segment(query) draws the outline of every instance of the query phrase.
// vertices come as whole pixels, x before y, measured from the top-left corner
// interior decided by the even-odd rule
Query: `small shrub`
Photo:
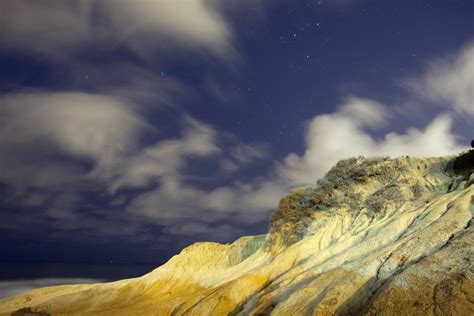
[[[413,194],[414,199],[418,199],[422,197],[423,196],[425,191],[424,187],[417,183],[417,184],[411,186],[411,190]]]
[[[394,201],[398,204],[403,202],[403,195],[400,190],[399,186],[396,184],[390,184],[383,187],[372,194],[365,200],[364,204],[367,209],[372,212],[378,212],[382,210],[387,202],[388,201]]]

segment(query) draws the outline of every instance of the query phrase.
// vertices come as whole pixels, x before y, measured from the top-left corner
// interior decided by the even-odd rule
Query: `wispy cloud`
[[[455,117],[460,114],[474,115],[474,45],[470,43],[454,54],[432,60],[425,71],[415,76],[401,80],[404,94],[400,96],[400,106],[387,106],[373,99],[352,97],[345,100],[334,113],[319,115],[310,120],[306,133],[306,148],[303,154],[289,153],[278,169],[280,176],[293,185],[311,184],[324,175],[338,160],[352,156],[365,155],[379,155],[398,156],[402,155],[421,156],[438,156],[457,152],[464,148],[453,130]],[[424,116],[428,115],[432,118],[425,127],[409,127],[404,133],[390,131],[389,126],[393,119],[404,119],[408,115],[414,113]],[[377,138],[372,135],[384,133],[385,137]],[[370,132],[376,127],[377,133]]]
[[[236,169],[267,156],[263,146],[259,144],[254,145],[246,144],[234,139],[232,143],[220,144],[219,132],[211,127],[193,119],[187,117],[184,132],[181,138],[162,141],[145,148],[142,153],[128,161],[127,166],[119,169],[124,171],[121,175],[112,185],[112,191],[122,187],[147,188],[147,190],[132,200],[128,207],[129,213],[156,219],[168,223],[174,223],[183,219],[199,218],[206,223],[227,218],[232,213],[237,220],[255,222],[263,219],[256,214],[266,214],[265,211],[274,206],[276,197],[284,192],[280,186],[263,179],[242,183],[235,179],[227,185],[204,189],[198,184],[188,183],[193,178],[189,174],[186,167],[193,164],[193,159],[213,159],[217,158],[221,161],[227,161]],[[218,174],[221,170],[217,169],[206,176],[207,180]],[[228,158],[223,158],[226,151],[230,152]],[[269,192],[272,198],[267,198]]]
[[[246,0],[238,4],[204,0],[177,2],[173,0],[101,1],[72,0],[66,3],[58,0],[35,1],[31,0],[17,1],[7,0],[0,3],[1,52],[26,54],[39,59],[48,58],[60,66],[67,90],[59,91],[42,90],[14,91],[0,96],[0,179],[2,194],[1,200],[11,209],[2,210],[6,218],[0,226],[5,231],[14,227],[23,232],[41,234],[41,229],[48,232],[46,238],[60,238],[74,231],[84,239],[94,239],[98,242],[111,236],[146,240],[150,235],[144,227],[148,224],[160,224],[166,218],[193,217],[209,213],[209,222],[223,217],[222,208],[215,210],[206,198],[213,189],[208,187],[212,178],[238,170],[266,157],[266,148],[260,144],[247,144],[187,115],[179,102],[184,98],[190,98],[196,90],[160,69],[162,59],[184,60],[183,56],[198,55],[204,59],[232,64],[238,59],[233,30],[227,14],[242,7],[262,10],[262,1]],[[171,135],[162,135],[150,118],[165,106],[175,111],[180,130]],[[203,180],[193,174],[194,164],[203,160],[214,161],[216,166]],[[112,52],[133,55],[126,63],[103,59]],[[214,88],[214,95],[221,90],[211,74],[207,72],[206,77]],[[150,211],[157,198],[160,208]],[[207,181],[208,189],[199,187]],[[17,216],[10,216],[14,209]],[[156,192],[155,198],[147,198]],[[243,190],[250,191],[247,184]]]
[[[245,143],[225,131],[189,116],[176,100],[182,95],[191,95],[189,87],[156,69],[151,70],[141,64],[119,64],[114,61],[96,68],[78,61],[74,56],[93,46],[100,53],[123,48],[143,58],[170,56],[179,59],[176,48],[184,48],[188,54],[206,54],[232,64],[237,56],[233,31],[225,13],[237,6],[232,2],[216,1],[136,0],[72,1],[46,0],[0,1],[0,49],[73,61],[69,80],[78,87],[68,92],[48,91],[13,92],[0,97],[0,182],[14,188],[2,197],[9,203],[35,209],[38,213],[27,212],[0,224],[5,231],[9,227],[52,227],[62,232],[77,232],[97,241],[112,236],[145,240],[151,236],[144,227],[151,223],[165,226],[164,231],[171,235],[201,234],[211,238],[213,233],[224,238],[231,236],[227,231],[242,232],[237,226],[263,221],[290,187],[312,184],[340,159],[360,155],[441,155],[459,150],[460,146],[452,129],[454,113],[474,114],[473,96],[474,50],[472,45],[451,57],[434,61],[425,73],[406,81],[415,93],[415,98],[446,103],[446,107],[428,120],[428,124],[394,132],[390,128],[391,115],[401,117],[397,110],[371,98],[348,98],[333,112],[312,117],[304,134],[305,151],[289,153],[280,161],[271,160],[269,147],[259,143]],[[171,135],[162,135],[150,119],[149,112],[164,105],[172,106],[177,113],[178,131]],[[228,96],[226,83],[206,75],[202,85],[224,103]],[[235,173],[259,161],[266,161],[266,169],[252,179]],[[238,4],[261,9],[261,1],[248,0]],[[91,195],[103,204],[95,208],[88,203]],[[215,167],[198,173],[203,161]],[[355,1],[333,1],[342,7]],[[219,223],[230,218],[235,226]]]
[[[403,155],[420,156],[440,156],[458,151],[462,148],[458,145],[456,137],[452,131],[452,120],[449,114],[441,114],[434,118],[424,129],[411,127],[404,133],[387,132],[382,139],[375,138],[368,130],[369,128],[382,125],[387,122],[388,107],[370,99],[350,98],[334,113],[319,115],[312,119],[306,133],[306,148],[303,155],[292,153],[287,156],[279,169],[280,176],[294,185],[305,185],[314,184],[316,180],[320,178],[340,159],[361,155],[370,156],[399,156]]]
[[[3,49],[12,50],[22,50],[28,53],[38,53],[61,58],[75,53],[84,47],[95,45],[96,49],[106,51],[115,47],[125,46],[142,57],[147,57],[158,48],[157,43],[168,43],[160,46],[170,48],[169,45],[188,46],[204,50],[226,60],[231,60],[235,55],[232,40],[232,32],[222,14],[214,3],[204,0],[178,2],[171,0],[138,0],[134,1],[118,0],[106,0],[98,2],[79,0],[68,1],[48,0],[43,1],[25,0],[21,1],[5,0],[0,3],[0,25],[2,32],[0,39]]]
[[[228,161],[238,169],[266,157],[266,147],[261,144],[247,144],[187,115],[182,118],[181,136],[164,138],[151,144],[140,142],[141,136],[148,134],[156,134],[156,130],[150,126],[136,108],[115,97],[75,92],[54,93],[46,92],[25,92],[6,95],[0,98],[0,109],[4,123],[0,129],[0,150],[3,154],[0,163],[7,168],[0,175],[1,182],[14,189],[4,195],[2,201],[38,210],[24,211],[23,215],[10,219],[5,227],[34,225],[38,227],[53,227],[59,236],[66,231],[81,231],[82,238],[130,237],[134,235],[133,239],[149,238],[140,234],[141,226],[148,223],[165,224],[175,227],[182,218],[191,219],[204,216],[203,221],[209,229],[212,222],[227,218],[232,214],[242,221],[256,222],[265,218],[254,214],[264,214],[274,203],[276,196],[285,192],[280,187],[258,181],[242,184],[235,181],[228,185],[216,188],[202,189],[200,177],[193,180],[193,162],[202,160],[213,161],[218,166],[220,161]],[[98,218],[94,206],[87,202],[91,195],[111,201],[109,206],[100,205],[103,214]],[[222,168],[217,168],[204,177],[202,181],[206,182],[222,173]],[[127,229],[116,229],[128,217]],[[108,225],[101,225],[101,219],[108,218]],[[138,190],[138,197],[127,190]],[[181,230],[177,228],[169,232]]]
[[[213,155],[219,153],[221,149],[216,145],[217,139],[215,130],[208,126],[186,115],[184,122],[183,137],[174,139],[167,139],[145,147],[141,152],[123,162],[116,170],[117,176],[113,179],[110,187],[111,191],[115,191],[120,188],[126,187],[130,188],[147,186],[153,180],[159,180],[165,183],[167,178],[172,182],[177,182],[181,175],[182,170],[185,166],[186,158],[191,157],[204,157]]]
[[[45,181],[39,179],[35,179],[34,174],[39,172],[38,178],[42,178],[41,172],[48,168],[48,173],[55,175],[56,183],[62,179],[67,180],[82,167],[69,163],[56,164],[55,155],[67,155],[74,158],[89,160],[94,164],[93,173],[106,173],[117,163],[117,159],[133,150],[140,136],[144,131],[152,129],[140,116],[119,100],[111,97],[77,92],[54,93],[44,92],[32,92],[11,94],[0,97],[0,140],[1,162],[6,171],[0,175],[1,180],[8,182],[26,181],[32,183]],[[21,170],[32,172],[27,176],[23,175]]]
[[[454,110],[462,114],[474,115],[474,44],[470,43],[459,52],[443,58],[439,58],[431,61],[428,68],[421,78],[410,78],[403,83],[418,94],[430,102],[437,104],[442,104],[445,108]]]

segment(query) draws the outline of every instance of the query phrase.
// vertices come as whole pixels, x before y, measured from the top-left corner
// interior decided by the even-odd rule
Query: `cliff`
[[[267,235],[243,237],[227,245],[208,242],[193,244],[150,273],[138,278],[103,284],[62,286],[39,289],[0,301],[0,315],[33,315],[274,315],[474,315],[474,257],[472,217],[474,210],[474,152],[467,152],[456,156],[433,158],[354,158],[341,161],[312,187],[297,188],[281,199],[279,206],[270,219],[269,231]]]

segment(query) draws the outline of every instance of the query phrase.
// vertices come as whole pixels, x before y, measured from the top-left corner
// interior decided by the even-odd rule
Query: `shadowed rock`
[[[470,150],[470,151],[459,156],[454,160],[453,171],[454,173],[459,175],[469,173],[473,170],[474,170],[474,150]]]

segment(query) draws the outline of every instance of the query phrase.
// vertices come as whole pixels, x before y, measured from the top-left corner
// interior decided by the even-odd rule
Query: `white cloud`
[[[173,0],[106,0],[98,2],[86,0],[61,1],[57,0],[6,0],[0,2],[0,51],[17,52],[63,59],[72,70],[70,81],[76,86],[93,88],[101,94],[74,92],[25,92],[0,96],[0,164],[4,169],[0,174],[0,182],[15,186],[15,190],[28,193],[32,188],[51,193],[42,210],[44,217],[64,220],[63,227],[67,228],[66,221],[81,213],[80,207],[74,209],[73,204],[84,205],[81,201],[85,186],[105,185],[112,195],[123,189],[139,189],[154,188],[134,199],[132,205],[138,213],[164,219],[196,216],[195,209],[210,213],[209,220],[226,216],[222,210],[231,211],[229,207],[210,208],[207,196],[213,189],[203,190],[199,184],[190,184],[188,169],[193,169],[192,161],[210,159],[219,154],[217,173],[235,171],[265,157],[267,149],[260,145],[247,145],[233,139],[227,144],[218,144],[218,133],[212,128],[189,117],[184,121],[183,136],[161,140],[144,148],[140,147],[141,136],[152,129],[137,112],[147,110],[130,103],[151,104],[174,104],[180,96],[192,93],[191,89],[169,76],[128,64],[120,64],[112,60],[97,69],[77,58],[84,50],[93,49],[98,57],[118,48],[128,48],[141,57],[153,57],[153,61],[159,63],[163,55],[180,53],[186,50],[210,54],[228,62],[234,61],[237,56],[233,43],[233,33],[225,15],[241,7],[251,7],[257,11],[262,9],[261,0],[246,0],[237,4],[216,0],[177,1]],[[249,186],[231,185],[233,192],[232,205],[239,204],[239,191],[250,196],[244,206],[262,206],[263,200],[250,191]],[[69,191],[79,191],[75,198],[59,194],[57,188],[67,185]],[[259,189],[262,184],[252,184],[252,188]],[[223,154],[222,148],[233,148]]]
[[[276,178],[271,178],[240,183],[236,180],[225,186],[219,186],[211,190],[205,190],[199,187],[187,184],[174,178],[163,178],[160,186],[137,197],[128,207],[130,213],[156,219],[163,223],[169,224],[197,218],[204,222],[212,222],[232,217],[235,222],[253,223],[266,220],[269,211],[276,207],[280,198],[287,192],[290,186]]]
[[[233,171],[256,160],[261,159],[266,156],[266,147],[260,144],[252,145],[242,143],[232,138],[232,142],[227,145],[232,149],[228,150],[219,144],[218,131],[207,125],[188,116],[184,121],[183,135],[178,138],[162,140],[145,148],[139,154],[124,161],[117,169],[118,173],[116,178],[111,182],[110,189],[112,193],[122,188],[142,188],[153,187],[133,199],[128,206],[129,213],[158,219],[162,222],[172,223],[187,218],[202,217],[202,221],[210,222],[228,217],[230,213],[235,214],[237,219],[253,222],[264,219],[256,215],[276,206],[278,199],[287,189],[283,184],[263,179],[244,184],[232,179],[228,185],[214,187],[214,189],[203,189],[200,185],[190,184],[193,175],[188,173],[187,164],[192,164],[192,159],[206,159],[219,158],[220,167],[206,177],[210,179],[222,170],[222,162],[229,164],[224,171]],[[232,160],[221,158],[226,151]]]
[[[376,127],[384,123],[387,115],[387,111],[384,106],[380,103],[374,100],[364,98],[352,97],[347,99],[345,103],[339,108],[340,115],[352,119],[357,125],[361,126],[372,127]]]
[[[188,116],[185,119],[185,124],[183,134],[181,138],[163,140],[156,143],[145,148],[138,154],[123,161],[121,165],[117,168],[117,177],[113,181],[110,188],[112,192],[120,188],[126,187],[130,188],[147,186],[151,181],[160,179],[169,190],[178,186],[177,182],[185,165],[185,159],[191,157],[203,157],[215,155],[220,152],[220,148],[216,144],[216,133],[212,128]],[[164,180],[169,180],[168,183]]]
[[[247,182],[240,182],[234,179],[224,186],[215,186],[211,189],[204,189],[200,186],[188,183],[189,178],[183,168],[185,163],[182,159],[184,154],[173,153],[173,155],[161,161],[156,157],[150,160],[148,165],[138,160],[134,161],[130,164],[130,170],[138,168],[140,172],[128,172],[123,176],[129,186],[143,187],[151,183],[160,183],[153,188],[139,195],[128,204],[128,211],[133,214],[157,219],[162,223],[175,223],[187,219],[199,218],[202,222],[212,222],[233,216],[234,220],[252,223],[267,219],[267,211],[276,207],[279,198],[285,194],[289,188],[287,184],[274,177],[251,180]],[[215,155],[216,149],[207,151],[207,156]],[[163,149],[166,144],[157,144],[158,149]],[[184,144],[188,140],[184,139],[179,143]],[[158,166],[164,167],[161,170]],[[170,161],[174,165],[169,165]]]
[[[136,198],[129,204],[128,209],[130,214],[139,215],[151,218],[159,219],[161,223],[173,223],[180,220],[193,218],[203,216],[205,220],[215,220],[216,216],[210,218],[204,215],[200,206],[200,202],[203,196],[204,191],[200,189],[185,184],[175,177],[168,176],[160,178],[160,185],[154,189],[147,191]]]
[[[0,147],[2,168],[7,168],[1,175],[3,181],[15,181],[15,173],[20,172],[17,176],[23,177],[32,183],[38,182],[46,184],[54,180],[56,175],[59,179],[80,173],[72,162],[67,162],[63,159],[53,159],[58,155],[67,155],[74,158],[92,161],[95,174],[107,172],[117,164],[118,159],[133,150],[137,141],[143,132],[151,129],[140,117],[119,100],[110,97],[77,92],[52,93],[42,92],[31,92],[3,95],[0,99]],[[31,178],[35,175],[45,180]]]
[[[245,144],[241,143],[233,147],[231,151],[231,156],[237,161],[242,163],[246,163],[265,158],[268,155],[266,146],[259,144]]]
[[[263,219],[258,214],[265,214],[264,211],[271,209],[277,206],[279,199],[289,190],[289,185],[272,176],[266,179],[255,180],[248,182],[235,182],[228,186],[218,187],[204,195],[202,201],[202,208],[210,209],[222,212],[242,212],[236,216],[243,220],[258,221]]]
[[[241,217],[248,219],[248,215],[274,206],[278,197],[283,191],[271,183],[259,182],[248,184],[232,183],[222,188],[221,192],[229,192],[228,199],[212,189],[204,190],[198,185],[192,185],[188,182],[194,176],[188,173],[189,164],[200,159],[213,159],[223,162],[223,149],[219,144],[218,132],[213,128],[189,116],[184,117],[181,137],[164,139],[142,148],[139,144],[140,137],[150,131],[154,131],[132,107],[115,98],[77,92],[51,93],[45,92],[26,92],[6,95],[0,98],[0,150],[2,154],[0,162],[4,170],[0,175],[0,181],[23,190],[34,187],[43,190],[52,190],[48,205],[43,205],[45,217],[59,219],[74,219],[86,205],[81,202],[81,182],[87,180],[90,185],[103,183],[109,188],[109,193],[114,194],[120,189],[144,189],[153,187],[134,199],[128,208],[133,213],[171,222],[181,218],[193,218],[202,212],[209,215],[206,221],[222,219],[232,213],[244,210]],[[263,145],[250,146],[230,137],[232,141],[225,144],[231,148],[228,152],[229,160],[237,169],[265,156],[265,149]],[[73,195],[63,193],[56,195],[54,189],[67,183],[71,185],[68,189]],[[217,167],[215,174],[222,170]],[[261,219],[254,216],[252,220]],[[82,162],[87,162],[86,168]]]
[[[184,1],[166,0],[136,0],[132,1],[124,0],[106,0],[99,3],[110,22],[112,30],[118,35],[120,41],[126,42],[139,51],[144,50],[144,39],[159,39],[163,41],[177,42],[183,45],[195,46],[209,49],[219,56],[223,57],[232,53],[231,38],[231,31],[223,17],[209,1],[203,0]]]
[[[68,1],[54,0],[37,1],[33,0],[5,0],[0,2],[0,39],[3,49],[20,49],[29,52],[37,52],[54,56],[64,56],[83,46],[104,44],[103,49],[119,45],[125,45],[140,54],[148,55],[148,50],[153,49],[155,44],[166,42],[165,46],[169,48],[169,44],[176,44],[207,50],[222,58],[231,58],[234,53],[232,45],[232,33],[227,23],[215,4],[206,0],[181,1],[169,0],[106,0],[98,2],[86,0],[72,0]]]
[[[438,59],[430,63],[430,67],[422,77],[408,80],[406,84],[415,90],[417,93],[426,98],[431,102],[443,102],[448,108],[452,108],[459,113],[464,114],[474,115],[474,44],[471,43],[458,53],[448,58]]]
[[[415,128],[409,128],[403,135],[393,132],[387,133],[383,139],[375,139],[366,129],[383,123],[387,107],[368,99],[350,98],[342,105],[336,113],[320,115],[313,118],[308,128],[306,137],[307,141],[306,149],[303,155],[292,153],[287,156],[279,169],[280,176],[293,185],[308,185],[313,184],[320,178],[340,159],[361,155],[368,156],[398,156],[402,155],[423,156],[434,156],[452,153],[460,150],[455,137],[451,130],[452,120],[448,114],[439,115],[423,130]]]

